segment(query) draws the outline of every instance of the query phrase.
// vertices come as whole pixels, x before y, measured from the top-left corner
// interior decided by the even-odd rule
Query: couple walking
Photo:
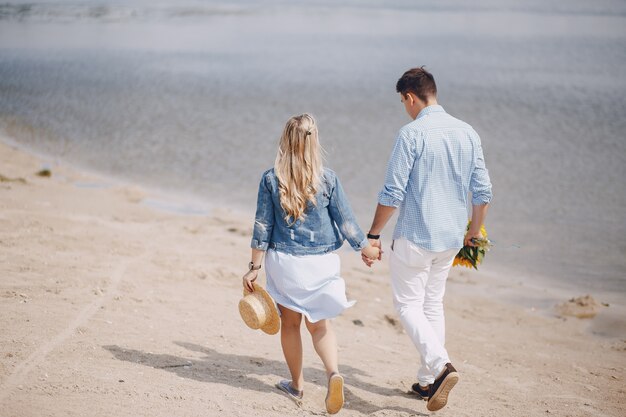
[[[299,404],[303,399],[302,344],[300,331],[303,315],[315,349],[326,369],[328,380],[326,411],[334,415],[343,407],[343,379],[339,372],[336,338],[329,321],[355,302],[347,302],[344,281],[340,275],[340,259],[334,252],[347,240],[353,249],[361,251],[362,259],[368,267],[382,258],[380,234],[395,210],[400,209],[389,256],[391,280],[394,304],[403,325],[419,352],[421,363],[412,392],[426,401],[428,410],[435,411],[446,406],[449,392],[460,379],[445,349],[445,326],[443,304],[446,280],[455,255],[463,245],[473,245],[471,239],[478,237],[492,196],[490,181],[484,160],[479,136],[469,125],[447,114],[437,102],[437,91],[433,76],[422,67],[409,70],[397,81],[396,89],[407,112],[413,121],[400,129],[393,148],[372,224],[366,237],[357,224],[348,201],[336,173],[322,166],[316,121],[308,114],[293,117],[287,122],[281,138],[274,167],[263,174],[260,182],[252,242],[252,258],[243,280],[244,289],[252,292],[260,288],[254,284],[265,256],[267,291],[276,303],[281,315],[281,345],[292,379],[278,382],[277,387]],[[468,192],[472,194],[471,226],[466,233]]]

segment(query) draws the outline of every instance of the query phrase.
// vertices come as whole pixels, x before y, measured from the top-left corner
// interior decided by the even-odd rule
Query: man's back
[[[472,204],[483,204],[491,199],[491,187],[488,174],[485,166],[479,137],[470,125],[447,114],[441,106],[435,105],[424,108],[414,121],[404,126],[399,132],[389,165],[382,197],[386,194],[401,207],[393,238],[405,237],[420,247],[433,251],[442,251],[463,246],[463,237],[467,221],[468,192],[472,191],[473,195]]]

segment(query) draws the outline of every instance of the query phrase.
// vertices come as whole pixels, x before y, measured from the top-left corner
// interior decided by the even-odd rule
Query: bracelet
[[[367,236],[368,239],[376,240],[380,239],[380,234],[376,235],[368,233]]]
[[[250,262],[248,266],[249,266],[249,270],[251,271],[256,270],[260,270],[262,265],[255,266],[253,262]]]

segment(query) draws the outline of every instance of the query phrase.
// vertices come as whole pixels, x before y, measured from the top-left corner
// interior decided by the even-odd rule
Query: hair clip
[[[306,132],[306,136],[310,136],[311,135],[311,131],[307,130]]]

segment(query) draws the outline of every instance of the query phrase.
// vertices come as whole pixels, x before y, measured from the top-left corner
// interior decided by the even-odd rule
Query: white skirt
[[[311,322],[337,317],[345,309],[354,305],[356,301],[348,301],[346,297],[344,280],[340,275],[340,257],[334,253],[316,255],[296,256],[272,250],[267,250],[266,258],[267,291],[272,296],[276,303],[293,311],[303,314]]]

